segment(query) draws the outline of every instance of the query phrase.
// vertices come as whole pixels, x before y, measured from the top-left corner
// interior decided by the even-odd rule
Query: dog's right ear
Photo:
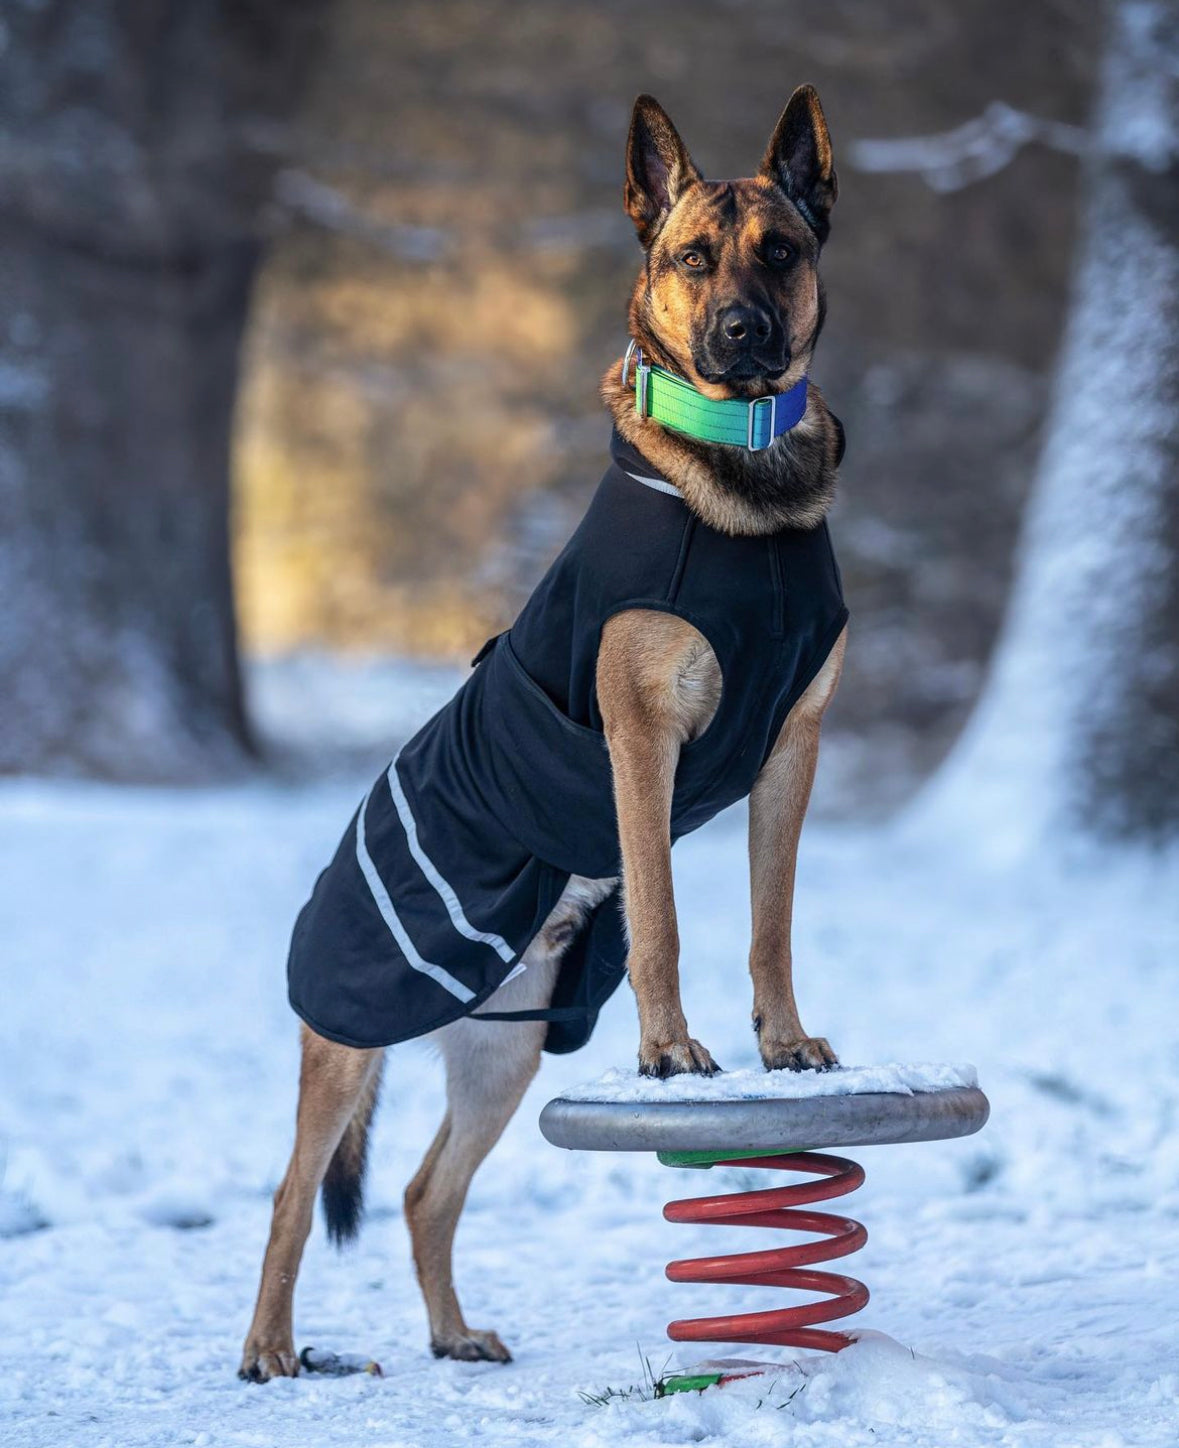
[[[634,224],[643,247],[648,248],[686,186],[702,178],[670,119],[656,100],[648,95],[640,95],[634,105],[627,147],[627,176],[624,194],[624,205]]]

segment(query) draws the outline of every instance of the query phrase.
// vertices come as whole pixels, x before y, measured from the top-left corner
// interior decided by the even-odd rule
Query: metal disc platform
[[[772,1153],[853,1146],[932,1141],[966,1136],[981,1130],[990,1115],[988,1099],[978,1087],[959,1086],[908,1094],[879,1092],[743,1099],[709,1099],[665,1101],[599,1101],[559,1097],[547,1103],[540,1116],[540,1129],[550,1144],[573,1150],[648,1152],[710,1151],[737,1154],[756,1151]]]
[[[777,1287],[824,1295],[827,1299],[749,1312],[672,1321],[667,1334],[675,1341],[756,1343],[837,1352],[854,1342],[854,1333],[819,1326],[858,1312],[868,1302],[868,1289],[857,1279],[816,1266],[857,1252],[867,1239],[866,1228],[852,1219],[813,1207],[853,1191],[865,1180],[861,1166],[843,1157],[825,1154],[825,1148],[935,1141],[968,1136],[983,1128],[990,1106],[969,1067],[895,1065],[890,1067],[839,1069],[820,1075],[744,1071],[712,1078],[682,1077],[659,1083],[617,1071],[546,1104],[539,1121],[548,1142],[570,1150],[648,1152],[670,1167],[724,1167],[787,1172],[806,1178],[798,1183],[668,1202],[663,1215],[671,1222],[783,1229],[818,1239],[758,1251],[672,1261],[665,1273],[674,1282]],[[690,1373],[673,1378],[671,1392],[727,1380],[726,1375]]]

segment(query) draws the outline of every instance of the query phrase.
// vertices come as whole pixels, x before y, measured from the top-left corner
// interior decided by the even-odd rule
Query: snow
[[[550,1059],[473,1188],[457,1241],[457,1281],[469,1322],[498,1329],[517,1355],[511,1367],[433,1361],[401,1217],[401,1193],[442,1116],[439,1063],[420,1045],[393,1051],[375,1131],[366,1228],[357,1247],[338,1257],[316,1225],[296,1301],[296,1345],[376,1358],[385,1377],[305,1377],[253,1387],[235,1379],[275,1188],[292,1138],[297,1035],[283,995],[283,960],[290,922],[368,781],[359,775],[198,791],[155,791],[11,781],[0,788],[0,938],[4,943],[0,1046],[0,1435],[4,1448],[155,1448],[190,1443],[264,1448],[612,1445],[926,1445],[930,1448],[1173,1448],[1179,1434],[1176,1286],[1179,1270],[1178,910],[1175,857],[1109,855],[1058,865],[1044,850],[1011,863],[943,818],[935,832],[813,823],[804,837],[796,921],[797,984],[804,1022],[854,1063],[971,1059],[993,1104],[989,1126],[967,1140],[855,1150],[869,1181],[845,1206],[869,1226],[870,1244],[849,1266],[873,1289],[860,1341],[837,1357],[717,1345],[678,1349],[663,1337],[669,1319],[782,1300],[774,1290],[675,1286],[662,1276],[668,1258],[750,1248],[750,1232],[664,1223],[664,1199],[724,1189],[722,1173],[669,1172],[647,1155],[561,1152],[543,1142],[535,1121],[545,1101],[607,1071],[630,1072],[637,1042],[632,998],[620,990],[585,1052]],[[761,1078],[748,1018],[746,842],[738,809],[676,847],[685,1001],[691,1027],[729,1070],[724,1087]],[[778,1373],[698,1395],[643,1396],[647,1376],[733,1352],[780,1361]],[[781,1081],[831,1089],[838,1075]],[[642,1088],[692,1092],[697,1082]]]
[[[760,1068],[726,1071],[715,1077],[683,1076],[662,1080],[641,1077],[632,1069],[611,1068],[595,1081],[579,1084],[563,1092],[564,1099],[577,1102],[624,1103],[703,1102],[769,1099],[796,1099],[869,1093],[884,1093],[905,1095],[979,1085],[974,1066],[931,1063],[891,1063],[872,1066],[842,1066],[826,1072],[766,1072]]]

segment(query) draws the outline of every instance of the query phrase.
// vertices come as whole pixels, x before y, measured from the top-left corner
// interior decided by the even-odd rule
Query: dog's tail
[[[358,1237],[363,1213],[364,1184],[367,1166],[369,1129],[378,1101],[384,1062],[382,1055],[347,1125],[325,1173],[322,1186],[322,1198],[328,1237],[339,1248]]]

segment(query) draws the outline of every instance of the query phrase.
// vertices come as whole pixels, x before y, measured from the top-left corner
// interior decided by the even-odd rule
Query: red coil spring
[[[821,1234],[823,1240],[763,1251],[675,1261],[666,1266],[666,1277],[675,1282],[722,1283],[774,1286],[831,1294],[831,1300],[767,1311],[672,1321],[666,1332],[675,1341],[725,1341],[779,1345],[836,1352],[854,1340],[848,1333],[817,1329],[812,1324],[834,1320],[862,1310],[869,1298],[867,1287],[852,1277],[825,1271],[808,1270],[810,1264],[842,1257],[859,1250],[867,1240],[866,1228],[854,1220],[827,1213],[798,1210],[800,1206],[848,1194],[864,1183],[864,1169],[850,1160],[819,1153],[792,1154],[719,1161],[715,1165],[785,1170],[818,1175],[822,1180],[763,1190],[669,1202],[663,1210],[668,1221],[779,1228]]]

